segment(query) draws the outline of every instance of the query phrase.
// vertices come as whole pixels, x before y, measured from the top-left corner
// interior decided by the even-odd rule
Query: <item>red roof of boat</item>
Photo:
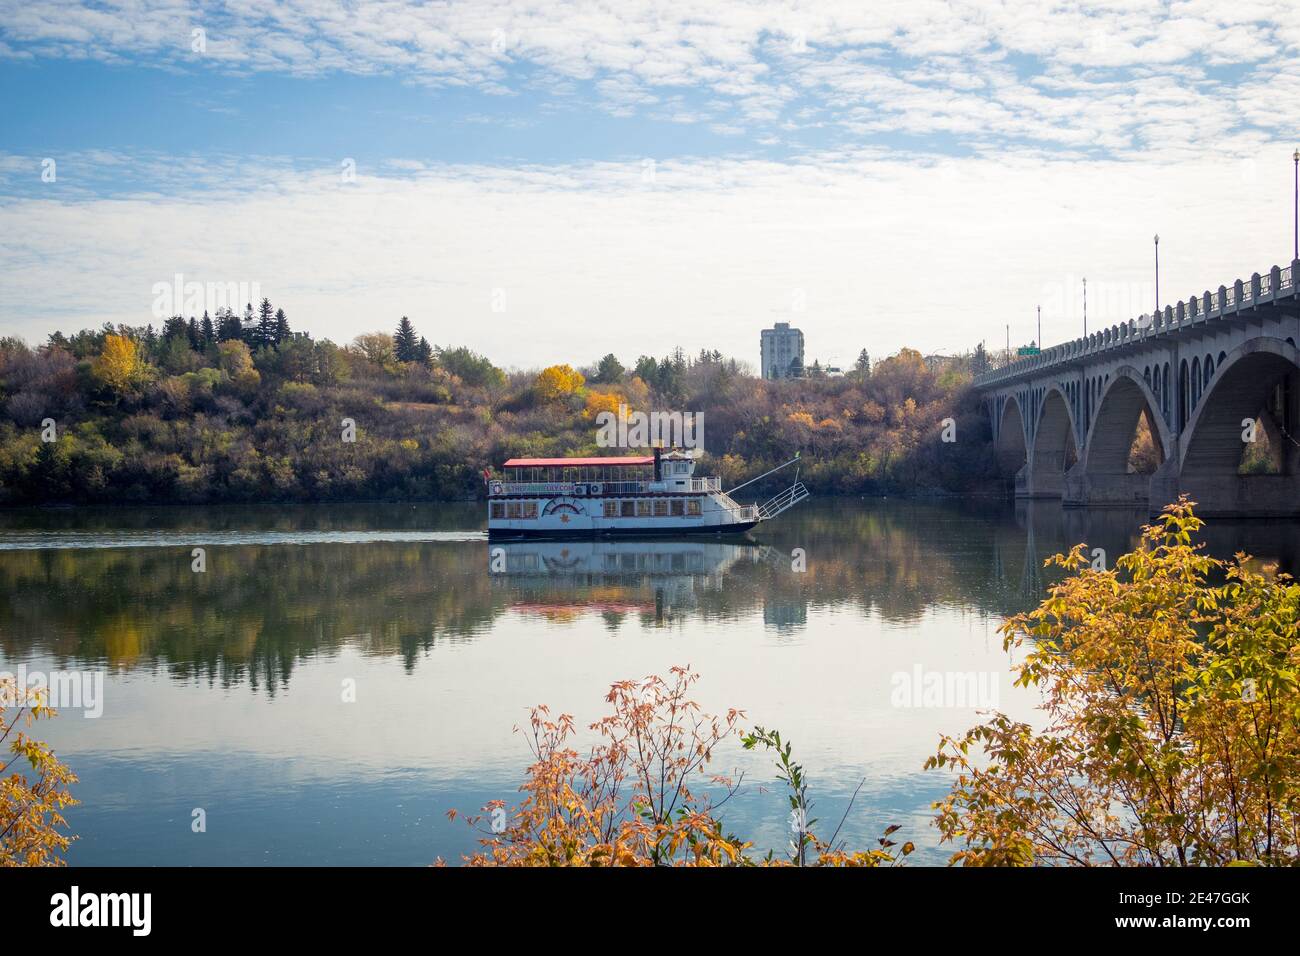
[[[504,463],[504,468],[527,467],[585,467],[608,466],[640,466],[653,464],[654,460],[653,456],[623,456],[619,457],[557,458],[512,458]]]

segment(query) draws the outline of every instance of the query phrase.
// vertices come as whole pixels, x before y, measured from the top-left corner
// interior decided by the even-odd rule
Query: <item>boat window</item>
[[[534,501],[523,502],[522,513],[522,517],[530,519],[537,519],[538,511],[538,504]]]
[[[505,517],[505,502],[493,502],[491,508],[491,517],[495,519],[501,519]]]
[[[684,516],[684,503],[682,499],[674,499],[672,502],[672,516]]]
[[[603,512],[605,518],[618,517],[618,502],[614,500],[605,500],[603,503]]]
[[[634,517],[636,512],[636,502],[630,499],[621,501],[621,517]]]
[[[668,503],[667,499],[656,499],[654,502],[654,516],[668,516]]]
[[[522,513],[521,508],[521,503],[516,501],[508,502],[507,511],[507,516],[510,518],[520,518]]]
[[[637,517],[644,517],[652,515],[652,505],[650,500],[647,499],[637,500]]]
[[[691,499],[686,502],[686,514],[692,516],[697,516],[701,514],[701,504],[699,500],[695,499]]]

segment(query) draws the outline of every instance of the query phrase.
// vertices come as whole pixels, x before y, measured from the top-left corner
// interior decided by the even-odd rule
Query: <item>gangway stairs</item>
[[[793,485],[770,499],[759,507],[758,512],[760,520],[770,520],[804,500],[808,498],[810,494],[803,483],[796,480]]]

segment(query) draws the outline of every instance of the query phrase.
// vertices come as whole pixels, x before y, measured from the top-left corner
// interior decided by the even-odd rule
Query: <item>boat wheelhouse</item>
[[[800,482],[762,506],[739,504],[722,490],[718,477],[695,477],[695,456],[691,451],[654,449],[651,455],[639,456],[571,458],[514,458],[503,463],[504,478],[488,477],[488,531],[492,538],[633,536],[742,533],[809,496]]]

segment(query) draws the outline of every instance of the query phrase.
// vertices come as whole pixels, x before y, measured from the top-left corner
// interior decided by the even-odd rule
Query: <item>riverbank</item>
[[[254,350],[239,339],[195,344],[127,328],[57,339],[35,350],[9,338],[0,342],[0,505],[415,501],[456,501],[480,497],[484,472],[515,456],[560,457],[641,451],[600,447],[598,418],[618,408],[690,412],[702,418],[703,473],[721,476],[725,487],[737,486],[800,451],[802,480],[814,494],[890,495],[989,492],[999,483],[986,420],[962,359],[936,369],[911,349],[842,377],[765,381],[715,353],[641,360],[629,371],[609,355],[587,374],[567,366],[507,373],[465,350],[441,349],[425,361],[398,361],[369,335],[344,348],[298,335]]]

